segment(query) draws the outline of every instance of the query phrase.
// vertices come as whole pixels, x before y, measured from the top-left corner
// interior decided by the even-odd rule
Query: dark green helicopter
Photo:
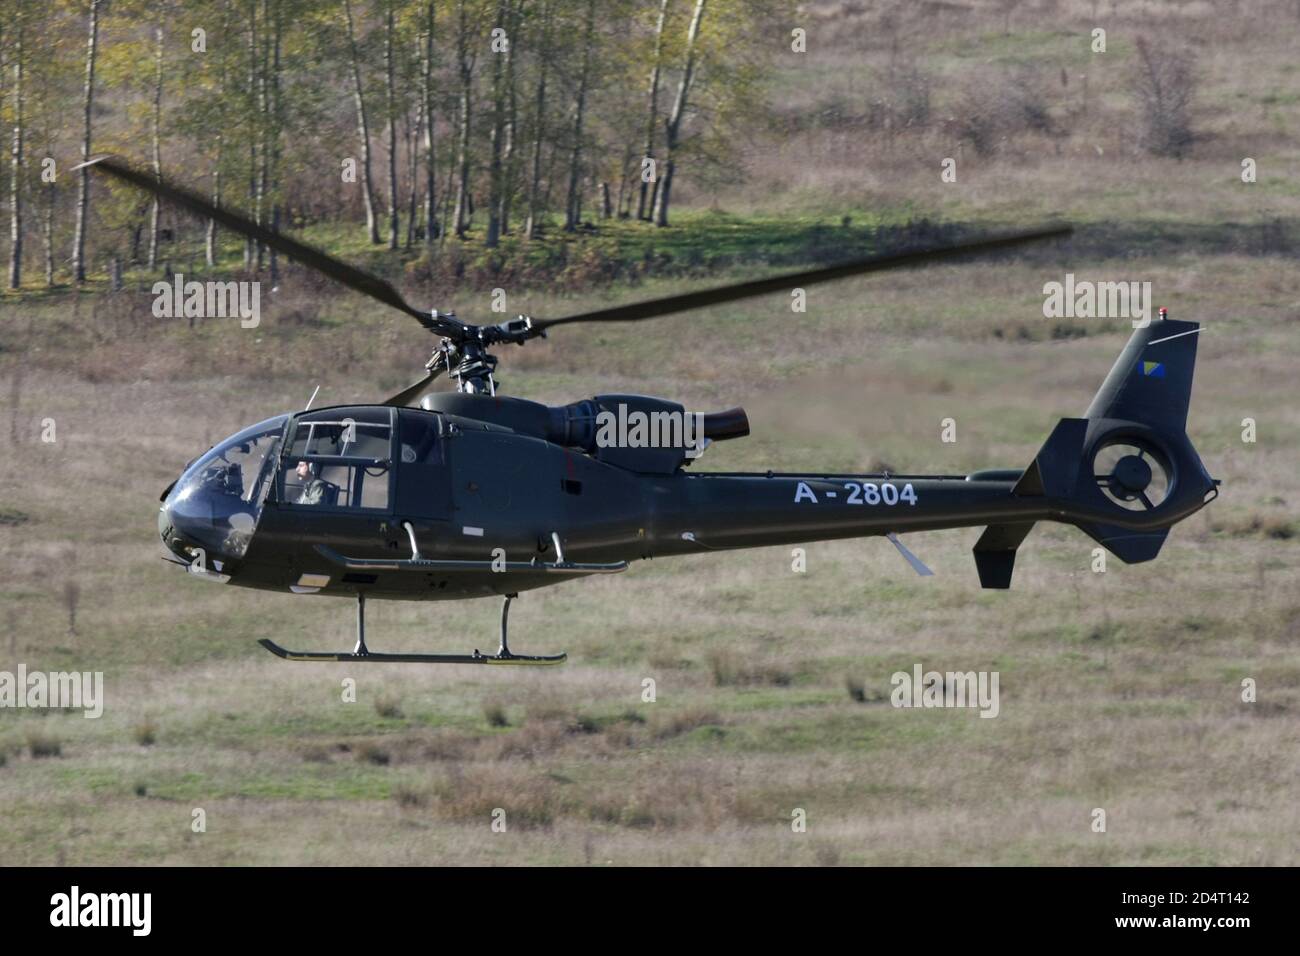
[[[744,410],[694,415],[673,401],[634,395],[601,395],[557,408],[497,393],[495,346],[522,343],[569,323],[639,320],[875,271],[914,265],[1064,236],[1071,229],[1060,227],[869,258],[829,267],[553,319],[527,317],[483,327],[409,306],[391,285],[109,156],[87,164],[254,239],[412,317],[440,338],[421,380],[379,404],[307,410],[266,419],[217,444],[190,465],[163,494],[158,529],[171,558],[199,577],[253,588],[357,597],[358,641],[352,653],[292,652],[264,639],[264,647],[286,660],[553,665],[566,657],[514,655],[507,644],[508,607],[517,593],[588,575],[621,572],[637,559],[867,536],[886,536],[920,575],[932,572],[897,539],[899,533],[985,525],[973,552],[982,587],[1009,588],[1017,548],[1038,520],[1075,525],[1128,564],[1155,558],[1170,528],[1216,497],[1218,482],[1209,476],[1184,432],[1200,325],[1164,318],[1136,330],[1083,417],[1061,419],[1029,466],[956,475],[788,473],[704,473],[687,469],[710,442],[744,437],[750,431]],[[448,600],[503,596],[499,650],[494,654],[391,654],[370,652],[364,640],[364,599]],[[442,372],[456,380],[455,391],[424,394]]]

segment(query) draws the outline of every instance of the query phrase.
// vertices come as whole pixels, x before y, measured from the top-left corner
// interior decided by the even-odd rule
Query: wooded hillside
[[[247,209],[261,223],[286,230],[327,221],[354,223],[371,244],[406,249],[425,247],[432,258],[449,236],[495,248],[506,235],[534,239],[547,229],[578,230],[590,219],[621,217],[667,226],[676,182],[731,158],[736,118],[756,114],[767,46],[788,46],[789,32],[771,26],[783,0],[330,0],[188,0],[184,3],[88,0],[34,4],[6,0],[0,21],[4,114],[12,136],[5,178],[10,224],[8,286],[51,284],[129,266],[160,267],[180,242],[202,242],[208,266],[217,264],[223,240],[214,224],[186,221],[132,189],[92,181],[73,167],[86,156],[111,151],[209,194],[217,204]],[[277,269],[273,255],[247,242],[241,263],[246,270]]]

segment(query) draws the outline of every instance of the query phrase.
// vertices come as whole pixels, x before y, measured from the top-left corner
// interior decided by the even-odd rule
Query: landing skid
[[[472,654],[433,654],[377,653],[369,651],[365,643],[364,616],[364,594],[358,593],[358,643],[353,652],[303,652],[287,650],[269,639],[260,639],[259,644],[279,658],[294,662],[356,662],[379,663],[475,664],[552,665],[563,663],[567,658],[567,653],[541,656],[518,655],[511,652],[508,646],[507,635],[509,605],[516,594],[505,595],[502,611],[500,633],[500,646],[496,654],[486,655],[475,649]]]
[[[568,658],[566,653],[548,656],[506,655],[485,655],[478,652],[471,654],[415,654],[393,653],[306,652],[292,651],[281,647],[269,639],[263,639],[258,642],[269,651],[282,659],[295,662],[355,662],[388,663],[471,664],[500,664],[549,665],[562,663]]]

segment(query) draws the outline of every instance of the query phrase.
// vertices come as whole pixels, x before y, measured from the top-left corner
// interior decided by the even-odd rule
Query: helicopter
[[[1166,316],[1135,329],[1083,416],[1059,420],[1029,466],[952,474],[788,472],[701,472],[691,467],[709,444],[750,434],[744,409],[698,414],[671,400],[638,395],[597,395],[557,407],[499,393],[495,347],[524,344],[564,324],[637,321],[852,276],[984,253],[1067,236],[1068,225],[866,257],[835,265],[554,318],[519,317],[493,325],[468,324],[451,313],[415,309],[386,281],[113,157],[100,155],[83,164],[236,231],[411,317],[438,338],[420,380],[378,403],[282,413],[241,430],[191,462],[161,496],[157,527],[168,559],[202,579],[285,593],[352,596],[357,607],[357,642],[351,652],[291,651],[266,638],[258,643],[285,661],[543,665],[562,663],[567,654],[516,655],[507,643],[510,603],[522,592],[592,575],[624,572],[634,560],[883,535],[920,576],[933,573],[898,537],[907,532],[983,526],[972,553],[982,588],[1009,589],[1018,548],[1038,521],[1074,525],[1127,564],[1155,559],[1171,527],[1217,498],[1219,482],[1207,473],[1185,431],[1200,325]],[[438,654],[373,652],[365,642],[365,600],[454,600],[490,596],[503,598],[496,653]],[[455,381],[455,391],[429,391],[443,373]]]

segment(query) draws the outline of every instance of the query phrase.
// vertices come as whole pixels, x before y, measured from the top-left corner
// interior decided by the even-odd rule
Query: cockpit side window
[[[303,414],[294,422],[292,439],[284,456],[283,479],[281,501],[287,505],[387,512],[390,508],[392,473],[392,410],[385,408],[340,408]]]
[[[432,414],[403,409],[400,415],[399,431],[401,460],[403,464],[441,464],[441,449],[438,443],[438,421]]]

